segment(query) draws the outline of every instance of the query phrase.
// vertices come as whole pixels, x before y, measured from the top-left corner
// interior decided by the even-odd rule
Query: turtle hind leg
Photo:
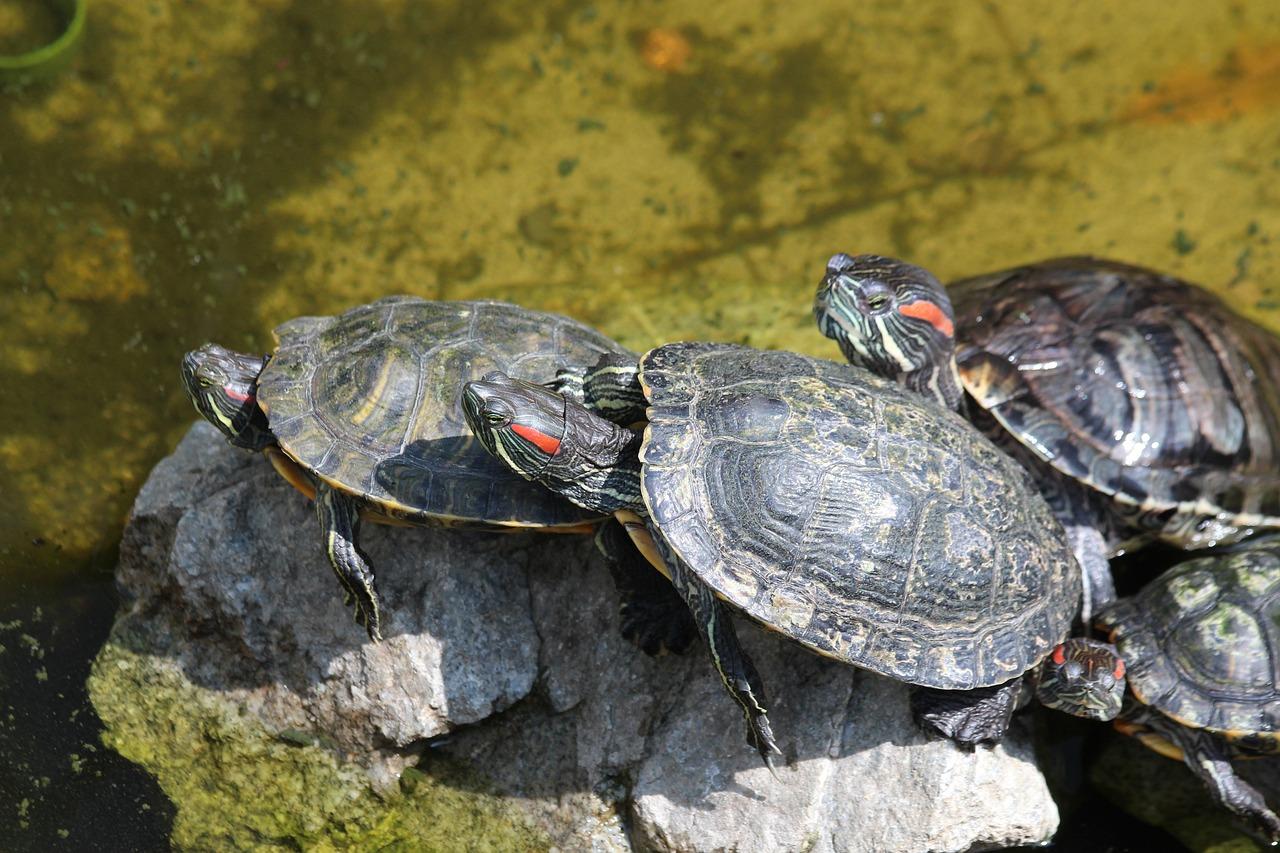
[[[326,552],[332,567],[345,592],[344,604],[355,607],[355,619],[366,629],[371,640],[377,642],[381,640],[380,611],[374,575],[366,557],[356,544],[359,525],[359,510],[357,501],[321,482],[317,489],[315,507],[324,538]]]
[[[666,544],[658,534],[654,533],[654,542],[671,572],[671,581],[692,614],[693,620],[707,644],[714,665],[726,689],[742,709],[747,725],[747,742],[757,751],[768,768],[773,770],[773,754],[780,754],[768,719],[763,681],[751,660],[739,645],[729,611],[722,605],[713,592]]]
[[[682,655],[689,649],[697,633],[691,613],[669,581],[658,572],[637,549],[622,523],[615,519],[608,519],[596,534],[596,546],[605,557],[620,597],[621,635],[651,657],[669,652]]]
[[[1184,762],[1205,786],[1214,801],[1240,819],[1254,832],[1260,834],[1271,846],[1280,843],[1280,818],[1268,806],[1261,793],[1237,775],[1231,763],[1229,748],[1218,736],[1206,731],[1182,726],[1144,707],[1126,708],[1124,721],[1134,723],[1151,730],[1171,742],[1182,754]]]
[[[1016,678],[1001,685],[970,690],[951,690],[917,687],[911,693],[912,714],[919,726],[951,740],[964,749],[972,750],[979,743],[998,743],[1006,732],[1021,695],[1022,679]]]

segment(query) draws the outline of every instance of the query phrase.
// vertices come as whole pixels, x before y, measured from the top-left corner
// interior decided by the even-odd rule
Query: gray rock
[[[616,593],[587,537],[491,534],[365,526],[361,540],[378,573],[387,622],[385,643],[371,645],[342,605],[309,507],[262,460],[229,448],[212,428],[198,424],[152,475],[138,498],[122,549],[118,580],[128,600],[112,638],[176,660],[189,680],[219,692],[272,733],[299,729],[321,735],[346,760],[363,766],[380,789],[423,750],[420,766],[429,773],[436,759],[462,759],[558,844],[569,849],[941,851],[1042,842],[1056,829],[1057,812],[1020,725],[1001,747],[965,754],[948,743],[926,740],[911,723],[905,686],[812,655],[753,624],[739,623],[740,633],[767,682],[775,731],[786,755],[775,779],[745,744],[743,722],[700,649],[684,657],[647,658],[618,636]]]
[[[137,498],[122,544],[117,581],[129,603],[117,631],[147,638],[177,659],[189,680],[219,689],[272,730],[319,733],[368,766],[382,787],[394,782],[403,763],[403,749],[506,708],[529,693],[536,677],[539,642],[529,611],[526,566],[530,559],[528,538],[364,524],[360,541],[375,569],[387,616],[382,644],[371,644],[342,603],[340,588],[328,564],[311,506],[261,459],[230,447],[210,425],[194,426],[173,454],[158,465]],[[583,548],[560,548],[577,559]]]

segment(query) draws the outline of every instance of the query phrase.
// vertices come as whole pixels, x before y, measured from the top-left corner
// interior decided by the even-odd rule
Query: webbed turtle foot
[[[1248,815],[1248,822],[1251,829],[1271,846],[1280,845],[1280,818],[1268,808],[1263,808]]]
[[[363,602],[356,605],[355,612],[355,621],[365,628],[371,641],[377,643],[383,640],[380,623],[380,614],[376,601],[369,601],[368,606]]]
[[[381,641],[380,611],[373,573],[365,556],[356,544],[356,537],[359,521],[359,507],[352,498],[324,485],[317,489],[316,511],[324,536],[325,547],[330,564],[344,592],[344,604],[355,608],[355,621],[364,627],[373,642]]]
[[[756,715],[747,714],[747,723],[748,729],[747,738],[748,744],[757,750],[767,768],[776,776],[774,755],[782,755],[781,751],[777,745],[766,714],[763,711]]]
[[[980,743],[995,744],[1002,739],[1009,725],[1020,694],[1021,678],[1001,685],[964,691],[917,688],[911,694],[912,713],[919,726],[952,741],[962,748],[971,751]]]

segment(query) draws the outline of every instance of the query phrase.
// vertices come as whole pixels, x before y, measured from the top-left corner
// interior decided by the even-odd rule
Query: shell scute
[[[559,366],[594,364],[604,352],[626,352],[608,338],[566,317],[495,302],[436,302],[404,296],[386,298],[333,317],[301,317],[276,328],[278,346],[259,378],[258,395],[282,450],[302,467],[393,516],[450,524],[574,527],[597,518],[516,475],[474,441],[459,408],[462,383],[496,369],[533,382],[550,382]]]
[[[1139,700],[1183,724],[1217,731],[1233,739],[1275,739],[1280,707],[1280,540],[1263,540],[1226,553],[1187,561],[1172,568],[1131,598],[1101,614],[1126,665],[1130,689]]]
[[[660,534],[696,573],[730,603],[818,652],[914,683],[959,690],[1005,682],[1030,667],[1066,635],[1080,596],[1080,576],[1059,525],[1018,467],[959,417],[861,370],[788,353],[774,353],[721,344],[675,344],[656,349],[643,357],[641,378],[651,401],[642,488],[647,507]],[[1044,573],[1037,596],[1034,572]]]
[[[1257,527],[1280,527],[1280,403],[1280,337],[1232,312],[1219,298],[1192,284],[1138,267],[1094,258],[1061,258],[952,283],[948,288],[956,311],[957,361],[962,381],[972,397],[998,421],[1001,427],[1059,472],[1113,498],[1118,512],[1133,524],[1183,547],[1202,547],[1241,540]]]

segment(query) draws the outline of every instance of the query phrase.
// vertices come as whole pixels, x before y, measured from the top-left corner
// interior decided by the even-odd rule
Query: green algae
[[[472,781],[464,770],[453,767],[405,770],[399,793],[375,794],[364,771],[323,746],[323,738],[293,731],[273,736],[221,694],[191,684],[170,660],[131,651],[125,643],[109,640],[97,657],[89,681],[89,693],[105,724],[103,743],[148,770],[178,807],[172,831],[172,845],[181,850],[428,850],[525,851],[546,850],[550,843],[510,808]]]
[[[273,325],[297,314],[335,311],[394,291],[441,298],[499,297],[573,314],[637,348],[679,337],[713,337],[836,355],[808,320],[809,297],[826,255],[840,249],[898,252],[951,278],[1054,254],[1100,252],[1180,273],[1227,294],[1237,308],[1276,326],[1274,283],[1280,273],[1276,158],[1267,156],[1280,121],[1269,48],[1280,42],[1280,25],[1270,4],[1131,3],[1119,12],[1104,4],[861,4],[855,11],[829,1],[784,9],[756,0],[707,7],[561,2],[532,13],[521,4],[241,1],[211,9],[98,0],[94,15],[113,24],[87,40],[76,70],[44,86],[8,91],[0,104],[0,307],[0,363],[12,401],[0,440],[0,560],[9,576],[38,581],[111,566],[122,519],[146,472],[172,445],[192,416],[173,369],[181,352],[210,338],[240,348],[269,349]],[[681,68],[649,67],[636,45],[656,27],[685,34],[690,56]],[[1174,113],[1142,106],[1155,96],[1176,102]],[[1206,112],[1218,97],[1238,106]]]

